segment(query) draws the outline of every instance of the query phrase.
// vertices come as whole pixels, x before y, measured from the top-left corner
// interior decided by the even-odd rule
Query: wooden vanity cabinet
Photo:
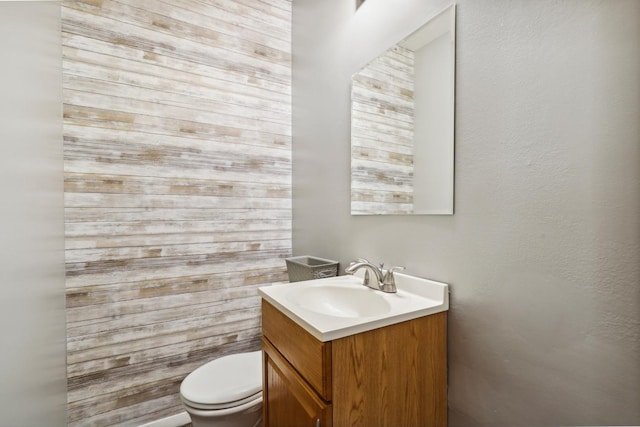
[[[380,427],[412,426],[421,427],[443,427],[447,425],[446,311],[326,342],[318,340],[264,299],[262,303],[263,355],[264,427],[343,427],[347,426]]]

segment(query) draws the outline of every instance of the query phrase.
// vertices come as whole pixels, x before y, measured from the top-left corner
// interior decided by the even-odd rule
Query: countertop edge
[[[417,310],[412,312],[398,314],[398,315],[376,320],[371,322],[348,326],[346,327],[325,332],[319,330],[282,304],[262,289],[258,288],[260,296],[317,339],[322,342],[326,342],[365,332],[431,315],[446,311],[448,311],[448,298],[445,298],[444,304]]]

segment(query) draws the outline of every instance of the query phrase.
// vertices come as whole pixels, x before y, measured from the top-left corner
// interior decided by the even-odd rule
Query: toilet
[[[182,382],[180,388],[180,396],[188,414],[191,418],[193,427],[256,427],[262,424],[262,351],[255,351],[224,356],[204,364],[189,374]]]

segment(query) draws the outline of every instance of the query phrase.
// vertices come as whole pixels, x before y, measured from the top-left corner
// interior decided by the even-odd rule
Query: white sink
[[[438,282],[401,273],[395,273],[397,293],[386,293],[368,288],[362,284],[362,277],[354,276],[343,276],[262,287],[258,289],[261,296],[314,336],[321,341],[328,341],[436,313],[448,310],[448,285]]]
[[[317,283],[306,286],[294,287],[287,296],[287,300],[296,306],[317,313],[332,316],[352,318],[367,317],[386,314],[391,310],[391,305],[383,296],[381,292],[372,290],[364,286],[339,286],[323,283]]]

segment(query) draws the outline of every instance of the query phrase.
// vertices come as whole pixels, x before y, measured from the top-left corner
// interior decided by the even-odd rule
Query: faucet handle
[[[388,274],[392,274],[392,273],[397,271],[401,271],[405,269],[405,267],[399,266],[392,266],[387,272]]]
[[[404,267],[395,266],[388,269],[384,276],[382,285],[380,287],[381,290],[385,292],[393,293],[397,292],[396,284],[395,283],[394,272],[400,270],[404,270]]]
[[[395,278],[393,273],[397,271],[401,271],[405,269],[404,267],[398,266],[393,266],[387,270],[384,276],[383,283],[385,285],[391,286],[391,287],[395,288]]]

